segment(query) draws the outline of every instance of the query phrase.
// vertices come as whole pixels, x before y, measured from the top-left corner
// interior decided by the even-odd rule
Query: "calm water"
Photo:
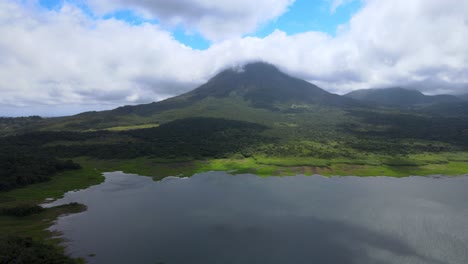
[[[251,175],[234,176],[221,172],[200,173],[189,179],[169,178],[157,183],[150,178],[115,172],[105,174],[106,180],[103,184],[81,191],[67,193],[64,198],[53,204],[79,202],[88,205],[87,212],[61,217],[53,228],[63,232],[69,253],[76,257],[86,257],[90,263],[155,263],[176,264],[201,263],[205,264],[252,263],[285,264],[318,263],[357,264],[378,263],[439,264],[446,263],[461,264],[468,263],[468,177],[446,178],[432,178],[414,177],[399,179],[382,177],[370,178],[348,177],[326,178],[318,176],[272,177],[264,179]]]

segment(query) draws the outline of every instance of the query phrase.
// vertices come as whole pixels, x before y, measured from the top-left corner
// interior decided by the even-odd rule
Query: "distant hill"
[[[459,102],[462,100],[456,96],[450,95],[439,95],[431,96],[425,95],[419,91],[401,88],[388,88],[384,89],[369,89],[357,90],[349,93],[344,96],[346,97],[372,103],[383,106],[406,107],[418,107],[437,104],[444,103],[448,103]]]

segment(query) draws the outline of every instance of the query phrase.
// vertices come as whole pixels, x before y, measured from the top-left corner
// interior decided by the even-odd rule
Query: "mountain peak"
[[[243,66],[243,70],[247,72],[270,72],[281,73],[279,69],[274,65],[266,62],[258,61],[256,62],[252,62],[248,63]]]
[[[275,65],[264,62],[252,62],[244,65],[229,68],[221,72],[212,78],[205,84],[192,91],[185,95],[192,99],[197,100],[209,97],[221,98],[235,96],[240,97],[251,103],[252,106],[264,108],[273,108],[276,103],[285,104],[291,104],[295,103],[314,104],[318,103],[322,104],[341,105],[348,103],[352,100],[330,93],[306,81],[291,76],[279,70]]]
[[[243,100],[252,106],[258,108],[262,108],[276,111],[281,106],[289,107],[294,104],[302,104],[306,105],[315,104],[319,104],[334,107],[345,107],[359,105],[355,100],[330,93],[304,80],[290,76],[271,64],[263,62],[252,62],[243,65],[227,68],[211,78],[208,82],[189,92],[166,100],[149,104],[132,107],[131,106],[118,108],[117,110],[123,113],[128,113],[132,112],[141,115],[150,115],[156,112],[185,107],[195,104],[208,98],[223,99],[230,99],[234,98]]]
[[[218,78],[222,78],[226,76],[235,75],[269,75],[284,74],[274,65],[266,62],[260,61],[256,61],[229,67],[223,70],[210,79],[210,81]]]

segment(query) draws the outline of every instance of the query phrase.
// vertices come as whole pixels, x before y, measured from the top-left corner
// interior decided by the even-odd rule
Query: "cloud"
[[[332,92],[343,93],[360,88],[399,86],[413,87],[430,94],[468,92],[468,54],[465,49],[468,38],[468,2],[455,0],[400,0],[388,1],[366,0],[363,8],[334,36],[319,32],[307,32],[291,35],[279,30],[263,38],[255,37],[234,37],[214,43],[209,49],[202,51],[192,49],[175,40],[170,32],[160,26],[146,23],[135,25],[112,19],[105,20],[92,18],[74,5],[66,4],[61,8],[53,11],[41,10],[29,5],[25,6],[19,1],[0,1],[0,105],[11,107],[54,106],[81,106],[88,111],[90,105],[101,105],[107,108],[126,104],[147,103],[183,93],[202,83],[227,66],[236,66],[245,61],[262,60],[278,65],[282,70],[312,82]]]
[[[217,41],[234,36],[240,36],[244,34],[254,32],[260,25],[278,17],[287,11],[288,6],[292,4],[295,0],[239,0],[235,1],[229,0],[219,0],[215,1],[209,0],[141,0],[87,0],[90,7],[98,13],[103,14],[111,13],[120,10],[130,9],[135,10],[147,18],[156,18],[165,25],[183,25],[187,30],[199,32],[208,39]]]
[[[203,69],[182,70],[180,65],[189,65],[194,61],[200,60],[199,53],[175,41],[171,34],[154,25],[146,24],[139,26],[132,26],[116,20],[90,20],[80,9],[67,4],[57,11],[46,11],[38,12],[13,3],[3,2],[0,6],[0,22],[4,25],[0,27],[0,52],[2,56],[0,63],[0,89],[2,93],[1,104],[27,104],[34,101],[44,104],[59,104],[97,102],[118,104],[158,100],[174,93],[173,87],[183,84],[199,82],[204,75]],[[151,88],[149,84],[142,85],[141,79],[158,79]],[[162,82],[159,80],[171,80]]]
[[[443,1],[431,0],[427,1],[417,0],[409,2],[402,0],[388,1],[366,0],[365,5],[335,37],[316,32],[308,32],[291,36],[278,31],[263,39],[250,40],[245,38],[239,46],[258,50],[251,52],[273,63],[281,65],[283,69],[315,83],[333,92],[344,93],[358,88],[385,87],[398,85],[405,86],[410,84],[415,88],[432,93],[436,91],[459,92],[464,88],[468,93],[468,54],[464,45],[468,38],[468,27],[464,22],[468,14],[468,3],[454,0]],[[444,83],[444,89],[429,89],[425,86],[429,83]]]
[[[356,1],[354,0],[332,0],[331,7],[330,6],[330,11],[332,14],[335,13],[338,8],[353,1]]]

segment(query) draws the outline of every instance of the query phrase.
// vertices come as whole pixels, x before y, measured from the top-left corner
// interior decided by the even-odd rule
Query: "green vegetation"
[[[46,209],[40,212],[33,214],[21,216],[4,215],[0,216],[0,229],[1,237],[9,236],[22,237],[29,237],[36,241],[42,241],[50,245],[55,246],[59,251],[60,249],[59,243],[61,241],[57,238],[53,238],[53,235],[57,235],[46,229],[54,222],[58,216],[65,214],[77,213],[86,210],[86,206],[75,203]]]
[[[58,251],[53,246],[32,240],[31,238],[11,237],[0,238],[0,263],[7,263],[28,264],[32,263],[41,264],[58,264],[77,263],[76,261],[65,256]]]
[[[241,173],[248,172],[263,175],[286,175],[300,173],[310,174],[319,173],[326,175],[375,175],[398,176],[437,174],[465,174],[463,162],[468,160],[465,149],[468,143],[465,134],[468,124],[464,122],[450,124],[451,120],[381,111],[372,113],[362,110],[351,112],[355,116],[350,118],[338,110],[328,112],[323,108],[312,107],[312,112],[307,111],[293,114],[280,115],[277,121],[269,123],[268,115],[264,115],[263,124],[210,117],[188,118],[166,123],[154,128],[119,131],[71,132],[39,132],[7,137],[0,140],[1,150],[5,150],[4,154],[7,158],[13,148],[17,153],[28,153],[28,158],[17,154],[22,164],[35,164],[45,157],[53,161],[64,162],[58,159],[72,159],[88,169],[92,167],[100,171],[122,170],[128,172],[161,177],[182,174],[190,177],[193,173],[211,170],[234,170]],[[69,167],[77,166],[74,162],[68,161]],[[356,116],[367,121],[361,123]],[[55,166],[53,162],[41,162]],[[18,167],[35,168],[27,165]]]
[[[0,192],[0,206],[6,206],[22,204],[36,204],[44,202],[48,198],[56,199],[62,197],[64,193],[73,190],[86,188],[89,186],[101,183],[104,179],[100,171],[88,166],[84,166],[82,169],[78,170],[62,172],[55,175],[48,181],[40,183],[32,184],[22,188],[18,188],[7,192]]]
[[[437,155],[419,155],[409,156],[410,162],[405,162],[404,157],[392,160],[385,156],[375,156],[366,161],[336,159],[327,161],[318,159],[288,157],[268,158],[261,156],[248,158],[234,157],[222,159],[169,161],[149,157],[121,160],[103,160],[83,157],[75,159],[85,167],[91,167],[98,171],[106,172],[111,171],[121,171],[128,173],[151,176],[156,180],[169,176],[178,176],[189,177],[197,173],[209,171],[227,171],[234,174],[252,173],[261,176],[290,176],[300,174],[310,175],[319,174],[326,176],[383,176],[404,177],[414,175],[441,175],[454,176],[468,173],[468,161],[459,160],[467,157],[468,153],[441,153]]]
[[[134,130],[152,128],[159,127],[159,124],[142,124],[138,125],[122,126],[109,127],[109,128],[102,129],[100,130],[113,131],[123,131]],[[91,132],[97,131],[99,130],[92,129],[87,131]]]
[[[56,235],[47,230],[56,218],[61,215],[81,212],[87,208],[85,206],[77,204],[70,204],[47,209],[37,213],[23,216],[0,216],[0,263],[29,263],[84,263],[79,259],[72,259],[64,255],[63,249],[59,244],[60,240],[52,237]]]
[[[286,167],[302,166],[321,167],[327,167],[331,165],[331,161],[323,159],[316,158],[310,157],[275,157],[277,158],[269,157],[256,157],[256,159],[255,159],[258,164],[262,164],[279,166]]]
[[[63,248],[58,244],[62,241],[55,237],[56,234],[46,229],[61,215],[81,212],[87,208],[83,205],[77,203],[45,209],[37,205],[42,203],[48,198],[56,199],[62,197],[65,192],[90,186],[102,182],[103,178],[100,172],[90,167],[86,166],[80,169],[58,173],[51,177],[49,181],[28,185],[28,186],[5,192],[0,192],[0,263],[82,263],[82,260],[73,260],[63,255]]]
[[[5,153],[0,153],[0,191],[8,190],[33,183],[46,181],[50,179],[50,176],[58,172],[69,170],[75,170],[80,168],[80,165],[70,160],[63,161],[46,156],[30,155],[25,153],[17,152],[12,149],[11,152]]]

